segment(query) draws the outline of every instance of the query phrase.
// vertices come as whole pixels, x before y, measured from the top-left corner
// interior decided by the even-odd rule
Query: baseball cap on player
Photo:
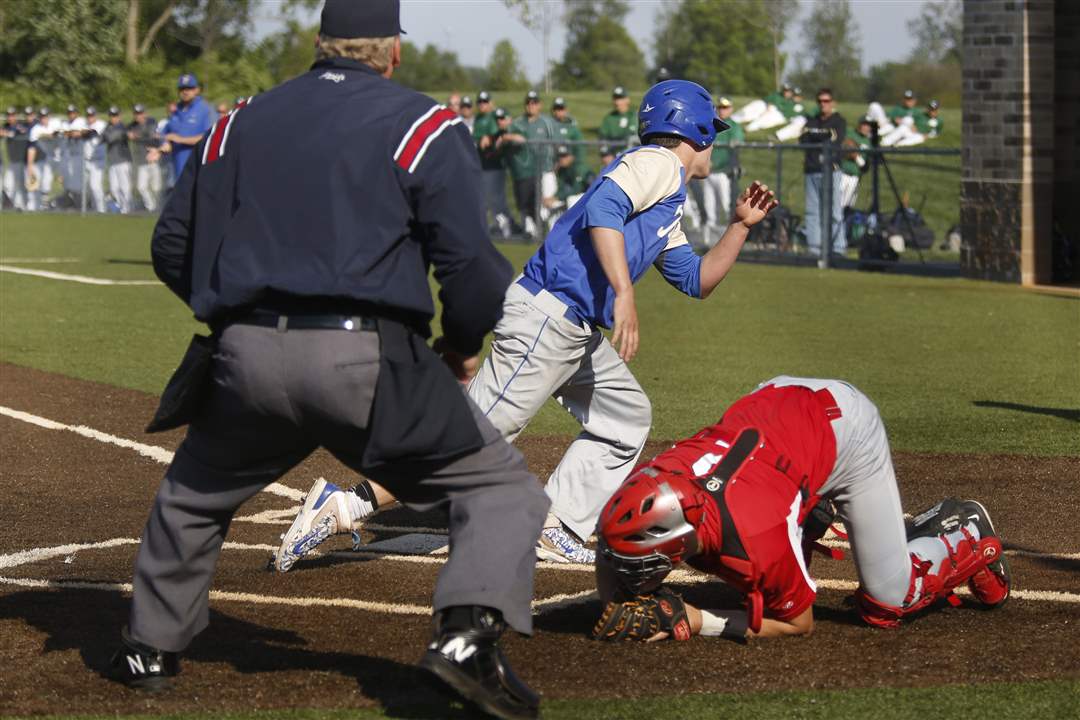
[[[913,90],[909,89],[908,89],[904,91],[903,96],[904,99],[911,99],[915,98],[915,94]]]
[[[66,112],[69,113],[77,113],[78,109],[76,105],[72,104],[68,104],[66,107]]]
[[[177,88],[181,89],[196,88],[200,86],[197,78],[193,73],[184,73],[179,76],[177,83]]]
[[[671,135],[684,138],[700,148],[711,145],[718,133],[729,129],[730,125],[719,118],[710,95],[702,86],[688,80],[669,80],[657,84],[648,90],[642,100],[638,115],[639,135],[642,139],[653,134]]]
[[[568,146],[564,145],[559,145],[556,149],[556,156],[559,157],[568,156],[572,154]]]
[[[96,108],[93,106],[87,106],[85,112],[86,116],[96,116]]]
[[[43,106],[39,108],[38,113],[41,116],[50,116],[50,110],[47,106]]]
[[[471,96],[466,95],[461,98],[460,103],[461,107],[469,107],[469,108],[473,107],[473,102]]]
[[[17,108],[14,106],[8,106],[6,109],[6,114],[9,115],[15,115],[17,112]]]
[[[540,102],[540,97],[538,92],[534,90],[529,90],[525,97],[525,103]]]
[[[23,112],[24,115],[30,115],[35,113],[35,108],[29,105],[24,107]]]
[[[612,92],[612,98],[614,99],[625,98],[629,96],[623,86],[616,86]]]
[[[489,92],[483,90],[478,93],[477,100],[478,103],[486,103],[491,101],[491,96]]]
[[[361,3],[354,0],[326,0],[322,12],[319,32],[324,35],[337,38],[362,38],[389,37],[405,33],[400,24],[400,0],[365,0]]]
[[[730,99],[725,96],[720,96],[716,103],[717,107],[732,107],[732,103]]]
[[[133,106],[133,113],[138,114],[144,113],[146,109],[144,105],[140,103],[138,103]]]
[[[937,110],[940,106],[939,102],[935,99],[929,100],[928,107],[930,109]]]
[[[555,98],[552,103],[552,109],[566,109],[566,103],[564,98],[560,96]]]
[[[110,106],[107,113],[111,116],[116,116],[120,115],[120,111],[119,107],[115,106]]]
[[[496,120],[508,119],[509,115],[505,109],[501,107],[496,108],[493,114]]]

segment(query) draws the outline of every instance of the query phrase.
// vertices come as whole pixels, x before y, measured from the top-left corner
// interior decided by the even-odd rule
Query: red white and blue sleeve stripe
[[[402,138],[394,154],[394,160],[398,166],[410,173],[414,172],[432,142],[448,128],[453,125],[461,123],[462,119],[453,111],[442,105],[435,105],[417,119],[410,127]]]

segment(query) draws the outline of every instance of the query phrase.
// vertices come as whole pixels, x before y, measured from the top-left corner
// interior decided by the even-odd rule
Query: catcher
[[[987,607],[1000,607],[1009,597],[1011,581],[1001,542],[984,507],[975,501],[944,500],[905,525],[885,430],[875,405],[847,382],[782,376],[769,381],[731,406],[719,421],[636,468],[605,505],[598,524],[600,543],[596,564],[598,591],[606,606],[593,634],[598,640],[686,640],[696,634],[736,639],[811,634],[816,586],[808,571],[810,551],[832,522],[834,510],[847,529],[859,579],[854,603],[865,622],[887,628],[943,599],[959,605],[953,589],[966,584],[975,600]],[[674,567],[682,563],[719,577],[746,595],[745,608],[698,609],[661,584]]]

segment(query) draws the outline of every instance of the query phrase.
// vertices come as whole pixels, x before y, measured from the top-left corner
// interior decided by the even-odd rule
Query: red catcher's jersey
[[[811,389],[799,386],[774,387],[768,386],[740,399],[726,411],[721,421],[682,441],[644,465],[705,479],[712,474],[739,433],[748,428],[757,428],[766,446],[791,461],[790,471],[786,474],[760,459],[746,460],[725,485],[723,493],[727,509],[751,568],[748,572],[734,572],[730,563],[721,563],[721,548],[731,551],[731,537],[724,542],[720,512],[703,487],[695,503],[707,508],[705,512],[687,512],[687,518],[698,530],[700,551],[687,561],[692,567],[719,576],[745,593],[761,592],[766,616],[786,621],[805,611],[813,603],[817,590],[806,569],[799,525],[805,500],[817,494],[831,472],[836,460],[836,440],[821,401]],[[805,476],[806,497],[797,480]]]

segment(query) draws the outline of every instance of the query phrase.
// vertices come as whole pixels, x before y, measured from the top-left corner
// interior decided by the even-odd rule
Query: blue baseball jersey
[[[201,96],[196,96],[193,101],[185,107],[178,106],[177,111],[170,116],[163,133],[173,133],[186,137],[201,135],[207,133],[217,120],[217,114]],[[179,177],[187,160],[195,146],[173,144],[172,157],[175,177]]]
[[[560,217],[539,249],[525,265],[523,275],[558,298],[591,324],[609,328],[614,324],[614,292],[595,252],[589,233],[590,227],[610,227],[624,234],[629,274],[635,284],[653,264],[671,285],[693,297],[700,297],[700,257],[693,252],[680,226],[686,197],[685,172],[676,154],[664,148],[650,145],[628,149],[604,169],[578,202]]]

